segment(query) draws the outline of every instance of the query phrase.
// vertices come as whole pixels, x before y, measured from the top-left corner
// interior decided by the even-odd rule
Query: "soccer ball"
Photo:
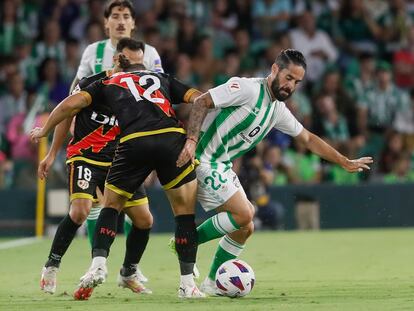
[[[255,276],[252,268],[245,262],[239,259],[233,259],[225,262],[220,266],[216,273],[216,285],[220,293],[224,296],[234,298],[241,297],[245,296],[250,293],[254,286],[255,280]]]

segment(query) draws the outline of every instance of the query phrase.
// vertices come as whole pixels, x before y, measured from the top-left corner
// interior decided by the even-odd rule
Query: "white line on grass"
[[[31,237],[29,238],[24,238],[0,243],[0,250],[8,249],[21,246],[32,244],[36,243],[41,241],[41,239],[35,237]]]

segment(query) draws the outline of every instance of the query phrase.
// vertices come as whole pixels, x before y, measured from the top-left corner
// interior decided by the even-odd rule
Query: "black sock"
[[[101,211],[97,221],[95,229],[93,245],[92,250],[92,258],[99,256],[108,257],[110,248],[115,238],[117,230],[118,214],[119,214],[117,210],[113,208],[104,207]]]
[[[52,266],[59,267],[61,260],[75,236],[77,230],[80,226],[71,219],[69,215],[66,215],[60,223],[58,227],[52,243],[51,249],[48,258],[48,260],[45,265],[47,267]]]
[[[195,222],[195,214],[190,214],[188,215],[180,215],[175,217],[176,226],[175,235],[175,244],[180,264],[181,275],[185,275],[193,273],[193,267],[196,260],[197,246],[197,232]]]
[[[149,239],[149,234],[151,229],[139,229],[133,225],[129,234],[126,241],[126,251],[122,269],[121,270],[121,275],[126,276],[132,275],[136,270],[136,266],[140,261],[145,250]]]

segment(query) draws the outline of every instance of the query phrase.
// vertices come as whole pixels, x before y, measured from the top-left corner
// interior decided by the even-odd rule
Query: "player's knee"
[[[74,222],[78,224],[82,224],[85,221],[89,214],[92,205],[90,200],[82,199],[77,199],[79,200],[74,200],[71,205],[70,211],[69,213],[71,218]]]
[[[254,211],[250,208],[245,208],[235,213],[237,214],[233,214],[233,217],[240,227],[245,227],[249,225],[253,220],[254,215]]]
[[[153,222],[153,217],[151,213],[147,213],[144,217],[139,217],[133,220],[133,222],[134,226],[140,229],[148,229],[152,228]]]
[[[254,229],[254,224],[252,220],[248,225],[243,228],[244,230],[243,229],[245,236],[246,239],[250,237],[253,233],[255,228]]]

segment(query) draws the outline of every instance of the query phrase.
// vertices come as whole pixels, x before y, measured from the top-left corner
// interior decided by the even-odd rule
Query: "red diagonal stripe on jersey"
[[[83,138],[83,139],[72,145],[68,145],[67,150],[67,158],[70,158],[76,155],[82,155],[82,151],[87,149],[92,148],[92,152],[99,153],[109,142],[114,141],[119,134],[120,130],[118,126],[114,126],[104,134],[104,124],[94,131]]]

